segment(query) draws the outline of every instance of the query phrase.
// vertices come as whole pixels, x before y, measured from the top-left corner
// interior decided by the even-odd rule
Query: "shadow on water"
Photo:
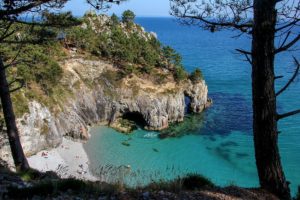
[[[247,133],[251,134],[252,126],[252,114],[251,101],[247,100],[243,95],[237,94],[214,93],[209,96],[213,99],[213,105],[201,114],[187,114],[185,118],[184,122],[178,123],[171,125],[169,129],[160,132],[159,137],[162,139],[169,137],[181,137],[185,135],[194,134],[198,134],[205,135],[209,140],[214,141],[216,140],[215,136],[226,136],[232,133],[232,131],[238,131]],[[238,144],[234,142],[228,142],[223,144],[223,146],[235,146]]]
[[[209,134],[211,137],[211,133],[224,136],[229,135],[232,131],[236,131],[248,133],[251,133],[252,127],[252,112],[251,101],[247,100],[243,95],[237,94],[214,93],[210,95],[214,103],[212,107],[208,109],[205,113],[205,125],[201,131],[202,134]],[[232,143],[228,143],[227,145],[235,145]]]

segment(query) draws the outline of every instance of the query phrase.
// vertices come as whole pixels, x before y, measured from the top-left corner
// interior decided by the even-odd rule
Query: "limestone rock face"
[[[167,128],[170,123],[183,121],[185,113],[185,96],[190,97],[191,101],[190,106],[190,110],[197,113],[202,111],[207,105],[208,100],[207,96],[208,90],[204,80],[194,84],[189,80],[179,85],[175,83],[166,83],[162,85],[154,85],[145,80],[134,77],[129,78],[118,84],[114,84],[106,77],[102,74],[106,72],[114,72],[114,67],[107,63],[100,61],[88,61],[81,59],[70,59],[61,64],[64,70],[65,76],[61,82],[68,85],[73,94],[64,101],[59,103],[64,105],[54,113],[37,101],[33,101],[29,103],[29,112],[25,114],[22,118],[17,119],[17,123],[19,130],[22,144],[26,155],[32,155],[44,149],[52,148],[58,146],[61,142],[63,137],[69,137],[76,140],[86,140],[89,138],[88,127],[92,125],[100,123],[109,125],[128,113],[137,113],[142,117],[145,122],[145,129],[154,130],[161,130]],[[5,138],[0,138],[2,146],[0,149],[1,158],[9,153],[8,143]],[[133,88],[132,83],[138,83]]]
[[[49,146],[54,147],[60,144],[62,140],[62,136],[57,126],[55,119],[48,109],[48,108],[44,107],[36,101],[29,102],[29,113],[27,113],[21,118],[17,119],[17,124],[21,137],[21,142],[24,151],[26,155],[31,155],[37,152],[49,147]]]
[[[188,85],[185,91],[185,94],[190,97],[191,101],[190,108],[191,111],[195,113],[199,113],[203,111],[205,108],[209,106],[210,102],[210,101],[208,98],[208,88],[204,80],[197,83]]]

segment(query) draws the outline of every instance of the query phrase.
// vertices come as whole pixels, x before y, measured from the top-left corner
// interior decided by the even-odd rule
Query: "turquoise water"
[[[91,161],[91,169],[103,177],[107,171],[115,171],[110,173],[107,179],[122,178],[129,184],[133,185],[146,183],[153,179],[170,179],[189,172],[196,172],[209,177],[215,184],[222,185],[236,184],[240,186],[251,187],[259,185],[255,165],[252,135],[251,82],[251,68],[240,55],[234,53],[234,49],[239,48],[250,49],[250,40],[245,35],[237,39],[232,39],[235,33],[228,31],[213,33],[206,32],[194,27],[179,26],[175,21],[169,18],[138,18],[137,22],[146,28],[146,30],[156,32],[160,41],[175,48],[183,57],[183,62],[186,69],[191,72],[195,67],[200,67],[209,86],[209,95],[215,103],[198,118],[193,118],[193,122],[198,122],[194,128],[183,129],[187,135],[179,138],[170,138],[161,140],[156,137],[157,133],[138,130],[130,137],[121,134],[107,127],[96,127],[92,129],[92,139],[84,146]],[[279,139],[279,143],[284,170],[294,193],[300,182],[300,143],[300,116],[296,116],[280,121],[279,128],[282,132]],[[289,111],[300,107],[299,79],[280,97],[278,103],[279,113]],[[276,71],[278,75],[287,75],[276,85],[279,89],[291,75],[294,69],[291,55],[298,56],[299,52],[281,54],[276,60]],[[130,145],[126,146],[124,142]],[[130,169],[126,166],[130,165]]]

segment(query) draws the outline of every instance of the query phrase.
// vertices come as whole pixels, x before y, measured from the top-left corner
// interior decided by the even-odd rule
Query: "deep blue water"
[[[242,57],[233,50],[240,47],[249,51],[251,42],[248,37],[233,38],[237,33],[229,31],[211,33],[196,27],[181,26],[173,18],[137,18],[137,23],[141,24],[146,30],[155,32],[161,42],[174,48],[182,55],[185,68],[190,72],[196,67],[200,67],[203,73],[209,89],[209,96],[213,99],[214,105],[207,110],[197,119],[193,123],[198,122],[194,128],[184,129],[189,135],[179,138],[172,138],[161,140],[155,137],[156,132],[149,132],[138,130],[129,138],[107,127],[97,127],[92,130],[92,138],[85,147],[90,158],[94,172],[99,165],[110,168],[125,165],[131,165],[131,174],[124,175],[127,182],[131,184],[140,184],[155,179],[170,179],[189,172],[195,172],[205,175],[218,185],[236,184],[241,186],[250,187],[259,185],[255,165],[252,135],[251,71],[251,67]],[[300,116],[296,116],[280,121],[279,126],[280,131],[279,144],[284,170],[294,193],[300,182],[300,133]],[[288,90],[278,99],[278,109],[280,113],[292,110],[300,106],[299,77]],[[291,55],[299,56],[299,52],[291,52],[280,55],[276,60],[276,74],[286,76],[277,83],[279,89],[292,74],[294,67]],[[125,140],[130,146],[121,145]]]

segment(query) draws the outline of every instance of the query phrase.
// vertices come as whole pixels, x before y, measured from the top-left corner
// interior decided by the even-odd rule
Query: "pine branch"
[[[297,110],[296,110],[286,113],[282,114],[278,114],[277,116],[277,120],[282,120],[280,119],[286,118],[290,116],[292,116],[300,113],[300,109]]]
[[[237,51],[245,56],[247,61],[252,65],[252,61],[250,57],[248,56],[253,54],[250,54],[252,53],[241,49],[236,49],[236,51]]]
[[[287,24],[280,27],[275,30],[277,32],[289,27],[292,26],[296,25],[300,20],[300,19],[295,19],[295,20]]]
[[[2,19],[8,16],[13,15],[18,15],[22,13],[37,7],[42,5],[43,4],[50,2],[52,0],[43,0],[41,1],[34,1],[32,2],[14,9],[6,10],[0,10],[0,19]]]
[[[296,65],[296,69],[292,77],[291,78],[283,88],[276,93],[276,96],[278,96],[286,90],[295,79],[297,76],[299,72],[300,66],[300,65],[296,58],[294,57],[293,57],[295,62],[297,66]]]
[[[279,47],[281,48],[276,49],[274,53],[277,54],[279,53],[287,50],[295,44],[300,40],[300,35],[299,33],[297,37],[296,37],[291,41],[287,44],[283,46]]]
[[[8,86],[12,86],[13,84],[18,82],[18,84],[19,82],[21,86],[23,81],[24,83],[24,80],[19,78],[20,79],[16,79],[8,83]]]
[[[253,25],[252,23],[236,24],[238,23],[228,22],[216,22],[208,20],[200,16],[185,15],[185,14],[180,17],[185,18],[187,18],[199,20],[211,26],[229,27],[235,28],[245,33],[247,33],[247,29],[253,27]]]
[[[285,39],[284,40],[280,46],[281,49],[285,44],[291,33],[291,31],[289,31],[286,35]]]
[[[251,52],[243,50],[244,49],[237,49],[235,50],[243,54],[252,55]]]
[[[25,83],[26,82],[22,79],[18,79],[14,80],[12,83],[11,81],[10,85],[14,83],[13,82],[16,82],[20,83],[20,86],[17,87],[13,89],[9,90],[9,93],[12,93],[19,90],[20,89],[24,87]]]
[[[274,79],[275,80],[283,78],[285,76],[280,75],[282,76],[275,76]]]

